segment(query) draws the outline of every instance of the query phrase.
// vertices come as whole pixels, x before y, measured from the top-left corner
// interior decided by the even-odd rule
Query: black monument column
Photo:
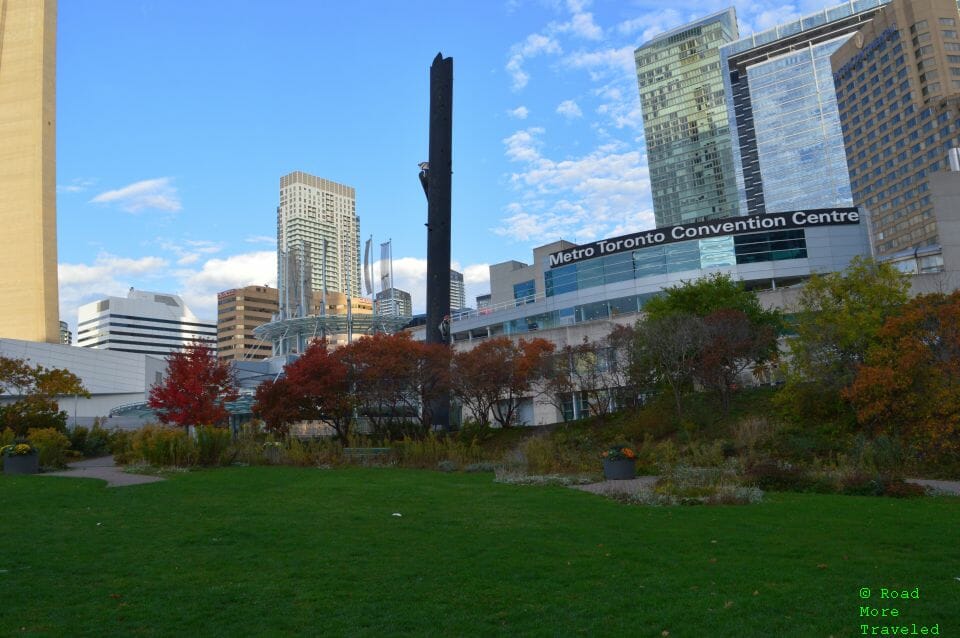
[[[450,343],[451,213],[452,145],[452,100],[453,60],[438,53],[431,66],[430,80],[429,158],[427,167],[422,166],[421,177],[427,196],[428,208],[426,331],[426,343]],[[433,424],[449,431],[453,429],[450,420],[450,398],[448,394],[434,401],[432,408]]]

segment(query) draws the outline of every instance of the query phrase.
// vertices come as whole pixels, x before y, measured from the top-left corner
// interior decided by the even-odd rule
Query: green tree
[[[701,318],[705,318],[721,310],[737,310],[746,315],[752,325],[757,327],[766,326],[779,334],[782,328],[782,317],[779,311],[772,309],[764,309],[754,292],[746,290],[742,282],[736,281],[728,274],[714,273],[714,274],[664,289],[663,293],[649,300],[643,308],[645,315],[652,319],[659,319],[674,314],[683,314]]]
[[[898,313],[908,299],[909,277],[888,264],[878,263],[871,259],[856,257],[845,271],[813,276],[801,290],[793,326],[797,336],[790,339],[787,384],[779,402],[794,416],[804,418],[849,414],[849,406],[840,395],[854,380],[871,347],[877,343],[877,334],[887,319]]]
[[[0,430],[10,427],[18,436],[24,436],[30,428],[55,428],[61,431],[66,429],[67,414],[59,409],[57,398],[78,396],[88,398],[89,394],[84,387],[79,377],[69,371],[61,369],[47,369],[40,365],[32,366],[22,359],[0,357],[0,398],[4,395],[17,399],[0,407]]]
[[[774,309],[765,309],[754,292],[746,290],[743,284],[722,273],[715,274],[667,288],[644,306],[645,318],[638,322],[633,367],[637,386],[644,376],[651,374],[674,394],[678,417],[682,417],[682,395],[693,386],[693,381],[716,392],[724,411],[728,410],[730,393],[736,388],[736,380],[745,369],[774,360],[778,354],[777,336],[782,332],[783,320],[781,313]]]

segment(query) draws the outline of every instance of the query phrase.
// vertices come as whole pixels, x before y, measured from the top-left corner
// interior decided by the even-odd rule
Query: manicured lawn
[[[570,489],[497,485],[490,476],[376,469],[324,470],[253,466],[181,474],[161,483],[107,490],[97,481],[48,477],[0,477],[0,635],[104,636],[393,635],[426,636],[496,635],[577,636],[781,636],[859,636],[862,619],[858,589],[893,589],[919,589],[920,599],[892,603],[902,613],[892,624],[940,625],[941,636],[960,635],[960,499],[903,500],[775,493],[759,506],[660,508],[629,506]]]

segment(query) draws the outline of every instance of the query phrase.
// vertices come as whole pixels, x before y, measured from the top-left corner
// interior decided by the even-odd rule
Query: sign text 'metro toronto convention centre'
[[[768,230],[856,224],[860,223],[860,214],[857,208],[845,208],[817,209],[764,214],[715,220],[693,224],[664,227],[581,245],[550,254],[549,263],[550,268],[574,263],[588,259],[643,248],[696,239]]]

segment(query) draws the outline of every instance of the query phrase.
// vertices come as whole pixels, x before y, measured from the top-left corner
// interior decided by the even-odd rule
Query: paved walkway
[[[40,476],[53,476],[97,479],[107,481],[107,487],[117,487],[150,483],[162,481],[162,477],[125,473],[122,467],[116,465],[112,456],[94,458],[67,464],[69,469],[61,471],[44,473]]]
[[[601,495],[620,494],[633,494],[643,486],[653,486],[659,477],[658,476],[640,476],[630,480],[608,480],[596,483],[583,485],[572,485],[573,488]],[[921,479],[905,479],[907,482],[922,485],[937,493],[944,495],[960,496],[960,481],[948,481]]]

